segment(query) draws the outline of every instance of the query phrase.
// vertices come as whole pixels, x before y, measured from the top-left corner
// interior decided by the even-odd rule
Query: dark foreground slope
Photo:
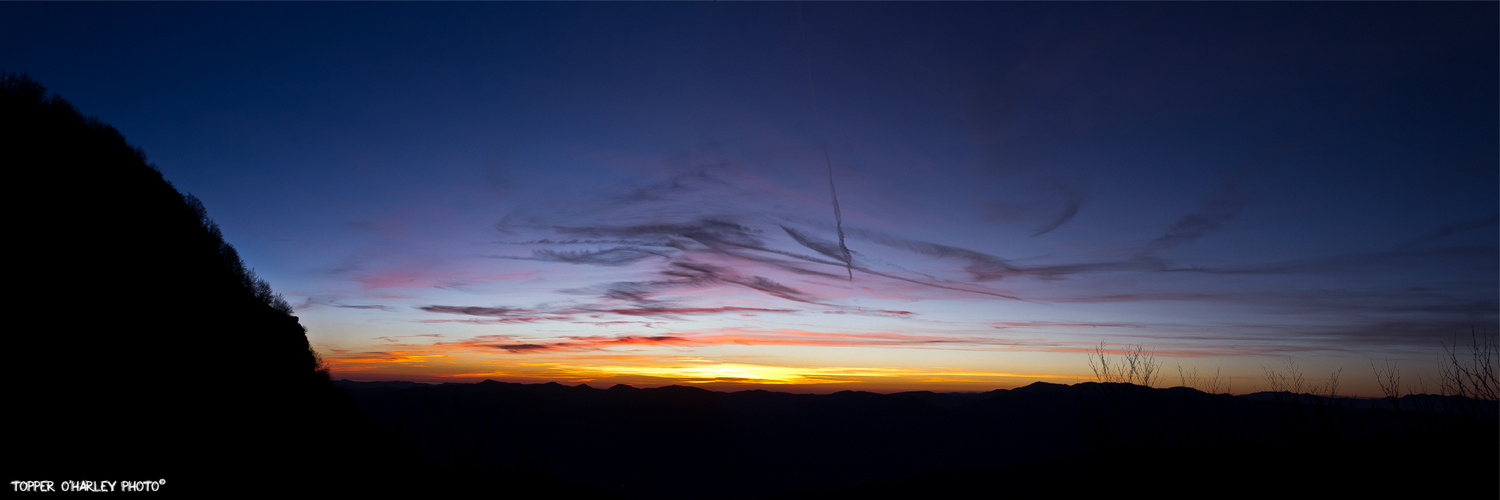
[[[341,437],[367,429],[350,400],[331,385],[292,310],[244,265],[195,198],[180,193],[111,127],[84,115],[25,76],[0,73],[0,162],[6,170],[11,321],[7,328],[5,480],[72,481],[158,481],[158,494],[184,493],[198,498],[226,491],[286,491],[287,487],[341,489],[338,466],[361,471],[381,464],[357,460],[370,445]]]
[[[1472,421],[1447,412],[1401,415],[1372,401],[1271,393],[1244,396],[1210,395],[1189,388],[1152,389],[1124,384],[1036,385],[974,394],[844,392],[818,395],[749,391],[723,393],[677,386],[649,389],[485,382],[476,384],[344,383],[363,407],[381,423],[396,429],[446,468],[502,477],[547,476],[626,498],[1076,498],[1136,493],[1157,497],[1300,498],[1476,495],[1487,499],[1500,492],[1500,468],[1495,421]]]

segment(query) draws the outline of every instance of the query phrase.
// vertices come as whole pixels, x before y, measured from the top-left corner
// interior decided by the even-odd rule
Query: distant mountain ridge
[[[1254,471],[1281,462],[1307,467],[1328,459],[1321,472],[1339,477],[1379,479],[1390,453],[1432,454],[1421,467],[1500,465],[1494,454],[1495,430],[1466,423],[1454,415],[1425,415],[1442,426],[1412,422],[1371,400],[1288,398],[1267,393],[1245,396],[1213,395],[1185,387],[1151,389],[1125,384],[1083,383],[1070,386],[1040,382],[1019,388],[978,393],[909,392],[889,394],[848,391],[822,395],[758,391],[718,392],[683,385],[641,389],[619,384],[606,389],[580,386],[491,382],[428,384],[338,381],[374,419],[402,434],[446,466],[501,475],[544,474],[630,498],[903,497],[932,495],[935,490],[963,496],[965,489],[945,490],[931,480],[993,488],[992,480],[1057,480],[1086,492],[1109,493],[1109,483],[1072,484],[1066,474],[1107,463],[1097,473],[1121,482],[1178,468],[1205,475],[1220,467]],[[1181,478],[1193,487],[1223,488],[1224,475]],[[1056,496],[1060,492],[1029,484],[1010,486],[1010,493]],[[1279,485],[1267,484],[1244,489],[1272,494]],[[1206,455],[1184,458],[1182,449]]]

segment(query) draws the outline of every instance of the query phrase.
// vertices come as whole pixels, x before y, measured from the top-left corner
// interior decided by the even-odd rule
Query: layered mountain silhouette
[[[1073,498],[1135,493],[1171,497],[1257,497],[1314,498],[1362,495],[1497,493],[1496,425],[1440,410],[1402,416],[1387,401],[1277,393],[1214,395],[1183,387],[1156,389],[1117,383],[1036,384],[982,393],[911,392],[887,394],[847,391],[824,395],[778,393],[759,390],[726,393],[679,385],[656,388],[567,386],[561,384],[360,382],[340,381],[369,414],[451,470],[525,471],[623,498],[939,498],[962,497]]]

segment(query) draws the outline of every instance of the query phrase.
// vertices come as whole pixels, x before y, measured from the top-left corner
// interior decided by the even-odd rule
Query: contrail
[[[802,37],[807,66],[809,89],[812,100],[813,111],[823,150],[825,154],[831,199],[834,213],[841,259],[846,266],[849,281],[852,281],[852,256],[845,243],[845,234],[842,228],[842,217],[835,186],[831,159],[816,102],[816,96],[813,77],[810,50],[805,32],[805,23],[803,19],[800,2],[797,7],[799,26],[799,31]]]

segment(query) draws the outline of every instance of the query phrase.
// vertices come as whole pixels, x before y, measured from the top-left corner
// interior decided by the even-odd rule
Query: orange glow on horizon
[[[336,377],[375,380],[479,381],[493,379],[510,381],[576,383],[604,381],[646,386],[681,384],[742,387],[773,386],[783,389],[838,386],[842,389],[880,390],[887,388],[950,390],[986,390],[1024,385],[1037,380],[1070,383],[1092,379],[1081,375],[1033,374],[981,371],[941,367],[904,368],[900,367],[810,367],[715,361],[699,357],[682,356],[666,358],[646,356],[612,356],[597,360],[573,362],[533,361],[522,363],[489,361],[457,362],[441,367],[424,366],[412,364],[435,357],[394,353],[387,364],[380,363],[377,357],[363,356],[330,364]]]

